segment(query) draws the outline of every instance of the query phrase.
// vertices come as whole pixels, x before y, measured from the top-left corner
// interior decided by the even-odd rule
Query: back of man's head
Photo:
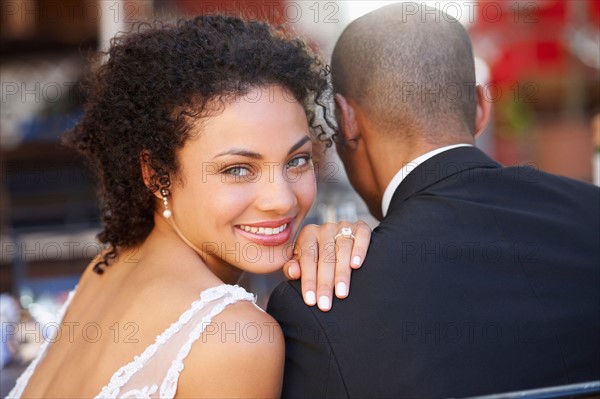
[[[467,134],[474,134],[475,126],[476,98],[474,61],[469,37],[462,25],[455,19],[439,10],[416,3],[396,3],[376,10],[352,22],[344,31],[336,44],[332,58],[332,75],[334,90],[357,103],[373,125],[383,134],[400,134],[405,140],[418,135],[428,141],[437,142]]]

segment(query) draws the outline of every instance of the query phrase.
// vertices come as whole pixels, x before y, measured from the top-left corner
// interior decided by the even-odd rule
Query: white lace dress
[[[142,353],[116,371],[108,383],[95,398],[171,398],[175,396],[179,376],[184,367],[183,363],[190,350],[193,343],[198,340],[213,318],[220,313],[229,305],[243,300],[255,302],[254,296],[238,286],[224,284],[204,290],[198,299],[172,324]],[[42,346],[38,355],[19,378],[7,398],[20,398],[38,364],[47,351],[50,340],[46,340]],[[61,322],[74,293],[74,289],[70,294],[62,308],[59,317]]]

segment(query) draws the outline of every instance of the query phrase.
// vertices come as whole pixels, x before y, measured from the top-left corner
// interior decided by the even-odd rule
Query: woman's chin
[[[254,258],[250,257],[244,257],[244,258],[237,267],[246,272],[257,274],[269,274],[281,270],[283,266],[289,259],[287,253],[292,251],[286,251],[280,247],[270,247],[270,250],[261,251],[262,253]]]

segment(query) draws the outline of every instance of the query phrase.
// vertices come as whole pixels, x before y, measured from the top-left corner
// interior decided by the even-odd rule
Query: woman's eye
[[[300,156],[289,161],[287,165],[287,168],[301,167],[306,165],[311,162],[311,157],[309,156]]]
[[[239,166],[235,166],[225,170],[225,173],[232,176],[241,177],[249,176],[250,172],[246,167]]]

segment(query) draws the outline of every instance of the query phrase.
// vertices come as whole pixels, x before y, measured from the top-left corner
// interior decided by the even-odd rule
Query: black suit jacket
[[[424,162],[406,177],[394,194],[387,216],[373,232],[370,248],[362,268],[353,273],[350,294],[346,300],[334,300],[331,312],[324,313],[303,303],[298,282],[286,282],[277,287],[270,299],[268,310],[280,323],[286,336],[286,358],[283,397],[390,397],[397,398],[456,397],[504,392],[600,379],[600,188],[580,182],[545,173],[530,167],[503,167],[475,148],[464,147],[444,152]]]

